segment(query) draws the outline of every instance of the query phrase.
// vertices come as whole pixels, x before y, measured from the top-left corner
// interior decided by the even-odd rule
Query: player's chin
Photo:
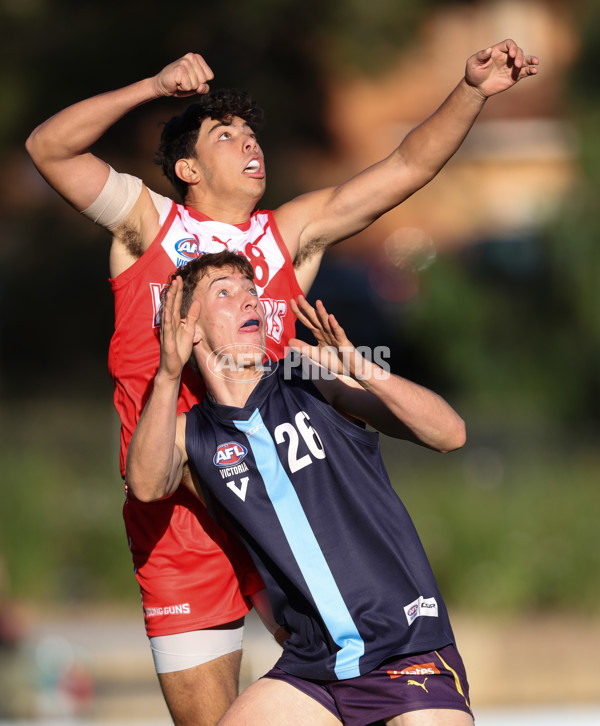
[[[264,355],[266,348],[266,344],[264,332],[260,329],[253,331],[246,329],[244,331],[240,331],[235,347],[235,351],[240,354],[251,355]]]

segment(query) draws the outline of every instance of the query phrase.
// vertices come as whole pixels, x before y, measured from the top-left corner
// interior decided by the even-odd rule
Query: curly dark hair
[[[175,164],[181,158],[195,158],[195,148],[201,124],[207,118],[215,119],[229,125],[234,117],[241,117],[256,134],[262,124],[264,117],[264,113],[247,92],[235,89],[221,89],[209,93],[201,97],[199,101],[192,104],[181,114],[173,117],[164,124],[158,149],[155,158],[155,163],[162,167],[163,173],[169,180],[183,201],[186,200],[188,185],[175,174]]]

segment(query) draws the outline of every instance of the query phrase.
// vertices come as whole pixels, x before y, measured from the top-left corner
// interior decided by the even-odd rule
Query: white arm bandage
[[[112,231],[122,223],[134,206],[138,199],[142,190],[142,180],[128,174],[118,173],[110,166],[109,176],[101,192],[94,202],[87,208],[81,212],[94,222]],[[162,209],[165,197],[148,190],[159,214]]]

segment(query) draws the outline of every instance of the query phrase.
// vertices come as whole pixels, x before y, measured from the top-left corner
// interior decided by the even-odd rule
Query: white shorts
[[[242,645],[244,625],[234,629],[211,629],[199,630],[163,636],[149,637],[156,673],[168,673],[192,668],[241,649]]]

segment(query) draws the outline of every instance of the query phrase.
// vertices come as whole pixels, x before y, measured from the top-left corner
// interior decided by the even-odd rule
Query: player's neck
[[[203,196],[197,195],[189,194],[185,202],[187,206],[216,221],[234,225],[243,225],[247,223],[251,216],[259,199],[255,199],[251,197],[236,198],[232,195],[227,198],[221,197],[216,198],[208,195]]]
[[[221,405],[229,406],[239,408],[243,408],[262,377],[262,370],[249,369],[237,372],[229,372],[226,379],[214,374],[203,371],[203,377],[207,386],[207,392],[213,401]]]

